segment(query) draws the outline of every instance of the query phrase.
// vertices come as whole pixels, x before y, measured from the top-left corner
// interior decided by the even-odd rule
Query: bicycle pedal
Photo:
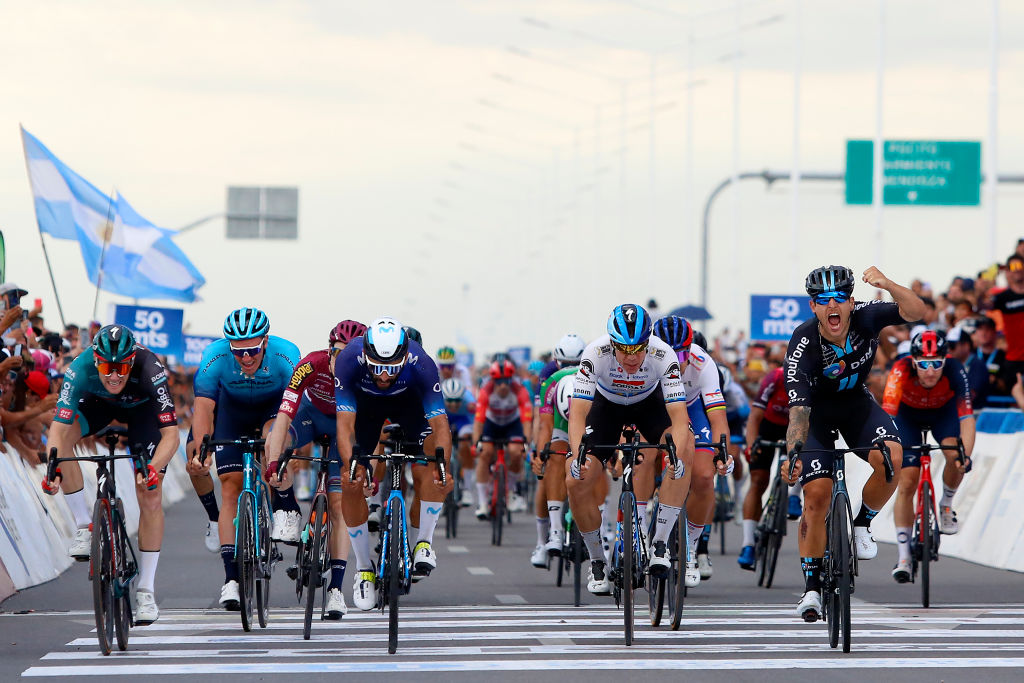
[[[286,574],[290,580],[295,580],[298,578],[298,565],[290,565],[286,570]]]

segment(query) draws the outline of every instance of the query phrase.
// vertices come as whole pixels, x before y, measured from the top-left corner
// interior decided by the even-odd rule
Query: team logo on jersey
[[[667,378],[673,380],[677,380],[681,378],[681,373],[680,366],[678,362],[672,362],[668,367],[666,374]]]
[[[824,375],[829,378],[834,379],[840,377],[846,368],[846,364],[844,360],[840,360],[837,362],[832,364],[825,368]]]
[[[583,359],[580,365],[578,372],[584,377],[589,379],[594,371],[593,363],[588,359]]]
[[[60,408],[58,415],[60,419],[69,420],[73,419],[73,410],[68,408]]]

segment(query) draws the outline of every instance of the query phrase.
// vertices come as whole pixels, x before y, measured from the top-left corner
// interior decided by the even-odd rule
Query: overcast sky
[[[522,343],[548,348],[567,330],[597,336],[612,305],[656,297],[664,309],[698,300],[701,213],[710,191],[733,170],[733,63],[740,65],[739,170],[789,169],[793,162],[793,89],[798,27],[802,26],[801,168],[842,173],[846,139],[874,136],[878,17],[877,2],[752,0],[742,3],[738,24],[730,1],[466,0],[367,2],[40,2],[0,4],[0,48],[4,106],[0,108],[0,226],[8,242],[8,277],[44,300],[48,324],[58,320],[39,240],[18,132],[20,122],[67,164],[106,192],[117,189],[149,220],[171,229],[224,209],[227,185],[295,185],[301,193],[298,242],[227,241],[223,220],[215,220],[177,240],[208,280],[202,302],[186,307],[186,321],[195,333],[218,333],[225,313],[240,305],[267,309],[274,331],[308,350],[323,345],[328,328],[341,317],[369,320],[387,312],[423,330],[429,351],[462,335],[482,352]],[[842,183],[803,183],[799,196],[799,250],[791,257],[792,196],[789,184],[748,181],[721,194],[712,211],[711,327],[746,325],[749,294],[793,292],[792,276],[831,261],[865,270],[880,249],[882,271],[904,284],[917,275],[943,288],[952,275],[979,271],[988,257],[988,209],[885,208],[883,241],[875,240],[872,208],[844,206]],[[991,3],[890,1],[886,13],[884,129],[888,139],[986,140],[987,132]],[[1024,10],[1019,3],[1001,3],[998,160],[1000,173],[1024,173]],[[47,239],[67,319],[82,323],[90,317],[93,300],[76,244]],[[1005,256],[1024,232],[1015,219],[1024,209],[1024,187],[1004,184],[998,192],[998,255]],[[694,144],[688,156],[685,122],[692,105]],[[693,34],[692,87],[687,87],[688,41]],[[101,316],[120,298],[102,294]]]

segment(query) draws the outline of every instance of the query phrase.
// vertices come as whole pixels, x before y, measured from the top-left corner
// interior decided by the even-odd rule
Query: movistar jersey
[[[300,358],[299,348],[290,341],[274,336],[269,336],[261,365],[253,375],[245,374],[233,356],[228,339],[220,339],[208,345],[204,351],[194,382],[194,396],[218,400],[222,392],[230,400],[245,404],[255,404],[280,400]]]
[[[335,403],[337,412],[357,412],[357,394],[363,394],[374,396],[391,396],[411,391],[422,399],[425,418],[430,419],[445,414],[443,396],[440,390],[440,380],[436,364],[418,343],[410,340],[408,357],[396,380],[385,390],[377,386],[365,363],[362,344],[350,344],[336,356],[334,371],[335,379]]]

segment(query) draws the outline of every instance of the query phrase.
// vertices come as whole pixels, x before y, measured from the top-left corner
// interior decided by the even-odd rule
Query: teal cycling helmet
[[[136,340],[132,331],[124,325],[114,324],[103,327],[97,334],[93,344],[94,356],[102,360],[115,363],[126,362],[136,353]]]
[[[244,307],[232,311],[225,320],[223,330],[225,338],[232,340],[250,339],[263,336],[269,333],[270,326],[268,316],[261,309]]]

